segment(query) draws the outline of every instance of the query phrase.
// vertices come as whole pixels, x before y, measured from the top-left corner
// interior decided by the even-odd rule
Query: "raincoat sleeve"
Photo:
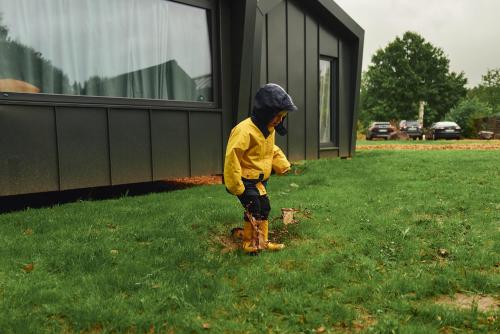
[[[272,164],[273,170],[277,173],[275,174],[281,175],[286,174],[290,169],[291,165],[282,151],[277,145],[274,145],[273,159]]]
[[[245,190],[242,180],[242,171],[240,162],[243,154],[249,147],[249,135],[240,129],[236,128],[232,130],[227,146],[224,167],[224,180],[227,190],[232,194],[238,196],[242,194]]]

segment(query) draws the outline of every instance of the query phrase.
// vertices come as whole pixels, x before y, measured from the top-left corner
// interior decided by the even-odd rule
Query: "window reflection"
[[[212,62],[209,27],[210,19],[207,10],[170,1],[160,0],[0,0],[0,91],[158,99],[192,101],[213,101]]]
[[[331,126],[331,91],[332,93],[331,84],[332,80],[331,79],[332,62],[329,60],[325,60],[321,59],[320,62],[320,143],[332,143]]]

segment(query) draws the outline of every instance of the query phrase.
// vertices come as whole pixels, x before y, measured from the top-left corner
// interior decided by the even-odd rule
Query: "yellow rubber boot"
[[[273,251],[281,250],[285,248],[285,244],[281,244],[269,242],[268,237],[268,227],[269,223],[268,220],[264,220],[259,222],[259,227],[263,234],[266,245],[266,249]]]
[[[245,253],[252,254],[256,254],[258,250],[253,244],[254,229],[253,228],[250,222],[245,222],[243,230],[242,247],[242,248]]]

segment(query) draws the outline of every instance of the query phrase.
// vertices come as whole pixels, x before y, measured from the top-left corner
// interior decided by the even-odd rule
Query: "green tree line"
[[[360,121],[362,127],[367,125],[371,121],[379,121],[420,120],[424,126],[429,126],[434,122],[445,120],[455,121],[464,128],[466,135],[472,135],[474,131],[474,119],[494,115],[500,113],[500,69],[491,69],[483,76],[482,81],[479,85],[470,89],[466,88],[467,80],[463,72],[459,73],[451,71],[449,67],[450,61],[443,50],[431,44],[416,32],[405,32],[402,37],[397,37],[384,48],[379,50],[373,55],[371,63],[367,71],[363,73],[361,86]]]

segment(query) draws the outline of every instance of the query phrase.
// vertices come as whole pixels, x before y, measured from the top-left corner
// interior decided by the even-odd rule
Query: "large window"
[[[34,93],[117,97],[209,102],[213,100],[212,59],[209,10],[165,0],[0,0],[0,91]]]
[[[321,57],[320,62],[319,70],[320,82],[320,99],[319,122],[319,130],[320,143],[322,147],[331,146],[336,146],[336,127],[337,125],[335,120],[336,98],[335,84],[336,82],[336,62],[334,59]]]

